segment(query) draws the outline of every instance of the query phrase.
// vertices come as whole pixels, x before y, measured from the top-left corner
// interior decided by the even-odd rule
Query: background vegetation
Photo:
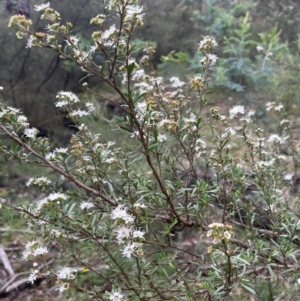
[[[296,138],[299,125],[297,118],[299,111],[299,73],[300,67],[299,54],[300,4],[296,1],[257,1],[253,4],[248,1],[188,0],[145,0],[141,1],[147,13],[144,19],[144,25],[135,32],[135,42],[138,49],[144,42],[155,46],[156,50],[154,61],[155,68],[159,74],[169,77],[176,75],[185,80],[194,75],[198,66],[199,57],[196,51],[198,43],[202,36],[213,35],[219,43],[217,54],[220,59],[212,75],[214,91],[207,97],[212,106],[230,107],[238,103],[253,109],[264,131],[271,132],[278,126],[275,124],[276,116],[266,115],[265,104],[269,102],[282,103],[291,121],[291,126]],[[0,43],[1,47],[0,60],[0,85],[4,87],[3,98],[8,104],[22,109],[32,125],[48,136],[53,146],[65,146],[73,133],[69,121],[64,114],[58,113],[54,106],[56,92],[62,90],[70,90],[81,94],[81,98],[90,100],[106,117],[111,118],[109,114],[110,108],[82,90],[81,81],[85,74],[76,66],[63,60],[51,51],[26,48],[26,40],[16,40],[15,31],[6,27],[12,14],[19,13],[29,14],[38,28],[44,29],[44,25],[33,12],[33,6],[41,3],[37,1],[10,0],[0,2]],[[53,0],[50,5],[62,14],[62,19],[70,21],[74,24],[74,33],[82,39],[88,39],[92,31],[89,23],[95,12],[100,13],[99,5],[93,1],[74,0],[71,5],[65,1]],[[0,195],[8,197],[14,202],[21,199],[25,202],[40,195],[24,188],[29,172],[26,168],[15,163],[7,164],[0,165]],[[1,220],[2,229],[1,238],[8,251],[13,248],[19,248],[23,240],[23,232],[17,232],[25,226],[17,216],[7,211],[2,211]],[[276,286],[266,283],[257,284],[261,293],[260,300],[275,300],[275,296],[280,296]],[[96,116],[87,121],[108,140],[110,122],[101,121]],[[87,77],[90,86],[111,98],[118,97],[103,84]],[[291,294],[290,300],[298,300],[293,295],[295,289],[289,287]],[[46,290],[50,299],[52,291]],[[16,259],[16,266],[23,265]],[[264,50],[258,51],[257,46],[261,46]],[[84,281],[95,281],[84,277]],[[122,145],[122,137],[118,137]],[[98,57],[99,62],[104,58]]]

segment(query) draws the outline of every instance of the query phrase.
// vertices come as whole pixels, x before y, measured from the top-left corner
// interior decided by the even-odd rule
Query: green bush
[[[123,109],[124,114],[116,119],[108,142],[97,132],[91,130],[85,118],[98,113],[92,103],[81,102],[75,93],[63,91],[57,93],[56,107],[68,113],[79,131],[72,137],[68,147],[51,149],[47,139],[39,137],[36,129],[29,126],[26,118],[19,110],[1,103],[0,128],[3,134],[15,143],[7,145],[2,139],[0,145],[1,157],[6,160],[17,160],[45,169],[52,169],[58,175],[55,180],[42,176],[30,178],[26,185],[43,189],[47,196],[29,205],[16,206],[2,198],[2,205],[18,211],[36,233],[36,239],[26,243],[22,259],[35,261],[28,280],[33,283],[41,276],[57,282],[58,290],[67,294],[72,290],[86,300],[240,300],[252,298],[268,301],[271,295],[278,299],[292,298],[299,285],[299,199],[296,192],[296,174],[299,163],[298,154],[299,146],[290,127],[290,123],[281,104],[267,103],[266,111],[278,119],[278,132],[264,133],[253,116],[254,112],[239,104],[230,107],[212,107],[207,100],[207,94],[211,89],[211,72],[218,63],[218,57],[213,53],[217,46],[216,39],[205,35],[198,45],[200,59],[197,73],[188,84],[177,77],[171,77],[168,81],[156,75],[151,63],[154,53],[152,46],[145,47],[145,53],[138,62],[134,56],[135,48],[130,44],[134,30],[143,24],[143,11],[136,1],[110,0],[102,10],[107,14],[100,14],[89,20],[94,28],[91,46],[72,33],[72,23],[61,22],[60,14],[47,3],[34,7],[48,23],[44,31],[31,30],[32,22],[21,15],[12,17],[9,25],[16,29],[19,38],[27,37],[27,47],[48,48],[78,66],[89,76],[93,76],[114,90],[123,103],[117,102],[93,91],[86,82],[82,86],[89,92]],[[50,244],[58,246],[67,263],[55,270],[47,263]],[[62,178],[73,184],[66,190],[60,185]],[[116,133],[122,136],[126,143],[115,143]],[[101,62],[95,61],[97,55],[106,58]],[[62,40],[67,41],[65,46],[60,45]]]

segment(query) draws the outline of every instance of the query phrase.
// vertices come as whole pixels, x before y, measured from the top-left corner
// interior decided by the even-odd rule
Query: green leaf
[[[249,292],[254,295],[256,295],[256,292],[250,287],[242,283],[241,282],[241,286]]]
[[[155,143],[151,145],[147,148],[147,150],[145,151],[149,152],[153,152],[159,145],[159,143]]]

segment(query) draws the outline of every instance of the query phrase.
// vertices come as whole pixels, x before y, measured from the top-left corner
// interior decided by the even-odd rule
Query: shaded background
[[[213,35],[219,43],[218,55],[221,59],[213,75],[216,91],[212,98],[217,99],[221,96],[230,99],[239,99],[245,104],[259,104],[269,99],[282,101],[290,104],[298,101],[298,69],[286,74],[283,58],[290,56],[285,60],[286,66],[292,58],[292,65],[296,67],[299,53],[300,3],[292,0],[280,1],[259,1],[255,3],[239,0],[141,0],[141,4],[145,9],[144,25],[135,32],[135,42],[141,46],[145,40],[156,44],[156,52],[154,64],[160,74],[167,76],[176,74],[182,78],[196,73],[199,66],[196,50],[197,44],[203,35]],[[34,6],[44,2],[33,0],[1,0],[0,5],[0,85],[4,87],[3,94],[4,100],[12,106],[21,108],[33,126],[39,129],[41,133],[54,140],[56,144],[66,144],[70,136],[68,124],[65,117],[54,108],[55,95],[60,89],[80,93],[81,89],[80,79],[85,75],[79,68],[59,58],[56,53],[46,49],[26,48],[26,39],[18,40],[13,29],[7,27],[10,17],[16,13],[24,14],[33,21],[33,28],[38,31],[44,30],[46,22],[39,20],[40,13],[33,10]],[[76,0],[68,1],[50,0],[51,6],[62,14],[62,22],[69,21],[74,24],[73,32],[84,42],[89,43],[93,28],[90,24],[90,19],[102,11],[100,4],[92,0]],[[277,47],[278,64],[271,63],[261,72],[255,44],[262,42],[258,33],[271,31],[276,25],[280,35],[278,41],[272,46]],[[241,30],[247,12],[249,16],[249,28],[247,37],[239,35],[236,30]],[[101,82],[89,78],[91,86],[101,89]],[[226,44],[226,37],[234,37],[238,40],[232,45]],[[171,51],[175,51],[175,55],[163,60]],[[280,93],[273,89],[281,85]]]

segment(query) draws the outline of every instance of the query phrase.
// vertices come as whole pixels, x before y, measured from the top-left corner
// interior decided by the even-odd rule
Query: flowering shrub
[[[59,292],[74,289],[93,300],[217,300],[236,294],[245,295],[258,293],[257,281],[293,285],[299,277],[298,256],[300,223],[298,217],[299,198],[291,191],[296,170],[298,145],[294,138],[282,105],[267,104],[268,110],[278,116],[280,133],[265,134],[253,119],[254,112],[238,104],[229,109],[209,106],[206,96],[210,89],[210,71],[219,59],[213,52],[218,45],[214,37],[204,36],[197,49],[202,55],[199,65],[199,72],[187,83],[174,76],[168,81],[157,76],[151,66],[154,49],[145,46],[145,55],[137,63],[130,42],[134,29],[143,23],[143,10],[136,1],[122,0],[110,0],[103,8],[103,12],[90,20],[95,29],[92,35],[92,45],[88,48],[82,46],[79,38],[72,34],[72,23],[62,24],[59,13],[47,3],[35,7],[47,24],[44,33],[31,30],[31,21],[20,15],[12,17],[9,25],[15,29],[19,38],[28,37],[27,47],[45,47],[57,52],[60,56],[80,66],[88,75],[97,77],[115,90],[123,102],[122,108],[127,114],[116,121],[115,127],[129,143],[122,147],[113,141],[103,141],[101,135],[91,131],[84,117],[97,112],[91,103],[83,104],[75,93],[63,91],[58,92],[56,107],[67,112],[78,128],[68,147],[51,149],[47,139],[38,137],[38,130],[30,127],[25,116],[18,110],[1,103],[0,114],[0,128],[3,134],[16,143],[12,145],[0,144],[1,157],[7,160],[14,159],[55,171],[57,175],[56,181],[43,177],[32,177],[26,186],[37,186],[48,195],[28,206],[14,206],[3,199],[3,204],[21,212],[28,225],[44,238],[45,246],[33,241],[26,243],[22,259],[35,261],[29,280],[32,284],[42,274],[58,283]],[[51,245],[60,246],[63,256],[71,256],[73,266],[54,270],[46,262]],[[76,280],[83,271],[94,274],[101,286],[83,285]],[[60,184],[61,179],[72,182],[72,187],[64,192]],[[93,56],[96,52],[105,57],[105,64],[99,65]],[[98,94],[99,99],[121,105]],[[86,91],[94,93],[85,82]],[[118,78],[122,78],[122,85],[118,85]]]

